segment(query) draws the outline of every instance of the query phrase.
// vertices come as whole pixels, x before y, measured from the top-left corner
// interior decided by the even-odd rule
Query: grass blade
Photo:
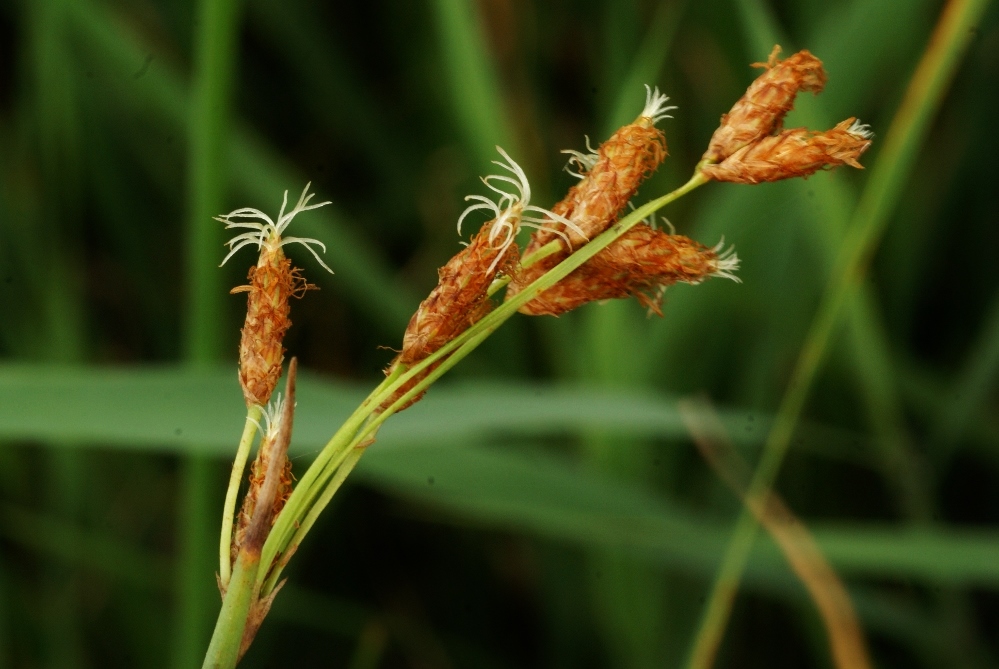
[[[495,146],[500,145],[513,155],[519,154],[515,136],[506,117],[504,101],[497,74],[491,61],[476,3],[465,0],[434,0],[433,7],[439,33],[443,63],[449,82],[454,109],[469,146],[473,148],[477,163],[484,166],[496,158]]]
[[[782,551],[790,566],[805,585],[821,616],[829,639],[831,655],[839,669],[869,669],[871,664],[864,637],[852,603],[842,582],[828,563],[805,524],[797,518],[778,495],[772,492],[767,498],[754,504],[751,509],[759,524],[765,528]],[[710,405],[702,406],[689,402],[681,407],[692,435],[701,453],[722,480],[748,505],[751,501],[746,497],[752,472],[747,463],[735,452],[721,423],[710,411]],[[713,664],[714,658],[702,660],[703,664]]]

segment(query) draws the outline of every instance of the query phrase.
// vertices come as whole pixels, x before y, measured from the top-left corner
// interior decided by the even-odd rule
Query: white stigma
[[[570,157],[564,169],[567,173],[576,178],[581,179],[585,178],[587,172],[591,170],[599,159],[599,155],[596,149],[592,148],[589,137],[584,135],[585,138],[587,153],[574,150],[564,150],[560,153],[568,154]],[[574,163],[577,167],[578,171],[574,171],[570,168]]]
[[[281,427],[284,416],[285,400],[278,391],[273,400],[265,407],[261,407],[264,421],[264,427],[256,420],[249,418],[256,426],[265,439],[277,433]]]
[[[467,215],[476,210],[488,210],[493,216],[493,221],[489,231],[488,240],[499,252],[487,271],[491,273],[504,256],[506,250],[514,241],[515,237],[521,226],[540,228],[545,224],[557,221],[568,227],[578,234],[584,236],[582,230],[569,220],[550,211],[530,204],[531,189],[525,172],[501,147],[497,146],[497,150],[505,160],[492,162],[513,175],[500,174],[490,175],[482,178],[483,183],[500,197],[496,203],[483,195],[467,195],[465,200],[475,202],[465,209],[459,217],[457,224],[458,233],[461,234],[461,225]],[[555,231],[559,235],[568,241],[564,233]],[[544,217],[530,216],[524,214],[538,214]]]
[[[640,117],[651,118],[653,125],[664,119],[673,117],[668,112],[679,108],[675,106],[665,106],[670,98],[664,94],[660,94],[658,87],[652,89],[646,83],[645,87],[647,91],[646,103]]]
[[[739,269],[740,261],[733,246],[724,251],[724,236],[712,250],[716,255],[716,269],[712,275],[732,280],[740,284],[742,280],[733,273]]]
[[[311,238],[288,237],[282,238],[282,234],[294,218],[302,212],[322,207],[332,203],[328,201],[315,204],[308,204],[315,195],[308,193],[311,181],[306,186],[294,207],[286,213],[288,198],[288,190],[284,192],[282,205],[276,222],[260,210],[248,207],[235,210],[225,215],[213,218],[224,223],[227,229],[244,228],[252,231],[239,234],[226,243],[231,248],[220,265],[224,265],[235,253],[245,246],[254,245],[259,249],[266,247],[275,250],[287,244],[298,243],[308,249],[324,269],[333,273],[312,247],[313,244],[321,248],[325,254],[326,248],[322,242]]]
[[[853,122],[847,130],[847,133],[859,139],[869,140],[873,138],[874,134],[869,125],[861,123],[858,119]]]

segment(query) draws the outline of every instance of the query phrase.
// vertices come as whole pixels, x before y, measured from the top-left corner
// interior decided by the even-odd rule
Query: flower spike
[[[820,170],[833,168],[844,164],[855,168],[862,169],[859,159],[870,146],[873,134],[869,127],[850,117],[828,131],[817,132],[802,128],[785,130],[775,135],[763,138],[738,150],[720,163],[705,165],[701,170],[704,175],[714,180],[748,184],[753,184],[798,177],[807,177]]]
[[[293,267],[283,251],[284,246],[297,243],[305,247],[326,271],[333,272],[321,258],[314,247],[326,251],[325,245],[317,239],[281,236],[297,214],[331,204],[327,202],[309,204],[315,194],[308,193],[311,183],[306,185],[294,206],[288,211],[288,191],[284,192],[281,208],[276,221],[260,210],[248,206],[214,218],[225,224],[226,229],[248,230],[233,237],[227,244],[231,248],[222,262],[222,266],[238,251],[247,246],[256,246],[259,251],[257,263],[249,269],[248,285],[238,286],[230,292],[248,292],[247,312],[241,338],[239,377],[247,406],[266,405],[280,377],[284,358],[283,337],[291,324],[289,298],[300,297],[315,286],[306,282],[299,269]]]
[[[586,141],[590,154],[569,150],[570,164],[575,163],[581,168],[579,174],[569,173],[581,178],[563,199],[552,207],[552,221],[563,225],[543,228],[533,234],[524,254],[533,254],[560,236],[565,243],[563,248],[526,268],[513,279],[507,288],[506,299],[510,298],[560,262],[577,246],[581,246],[613,224],[646,178],[658,168],[667,155],[665,136],[654,126],[656,122],[668,116],[666,112],[674,108],[666,106],[668,97],[646,85],[646,104],[641,114],[635,121],[620,128],[594,152]],[[564,221],[571,221],[573,226],[566,225]]]
[[[514,238],[523,226],[549,231],[569,243],[567,234],[561,230],[552,230],[555,224],[582,235],[582,230],[574,223],[561,215],[531,204],[531,188],[525,172],[502,148],[496,146],[503,160],[493,161],[503,172],[482,177],[483,184],[499,196],[495,201],[483,195],[469,195],[464,199],[470,203],[458,218],[457,228],[460,235],[463,221],[473,212],[483,210],[492,215],[472,237],[468,244],[438,270],[438,283],[412,316],[403,337],[402,350],[390,367],[390,371],[398,365],[413,366],[431,355],[480,320],[492,310],[493,304],[489,297],[489,288],[498,274],[512,275],[518,266],[520,255]],[[438,365],[439,361],[402,387],[382,405],[383,409],[391,406]],[[403,408],[418,400],[418,396],[409,400]]]
[[[724,240],[711,249],[683,236],[670,234],[640,222],[568,276],[527,303],[520,311],[528,315],[545,315],[558,316],[590,302],[634,296],[652,314],[663,315],[661,306],[666,288],[678,282],[696,284],[715,276],[739,281],[733,273],[738,267],[739,261],[733,249],[723,252]]]

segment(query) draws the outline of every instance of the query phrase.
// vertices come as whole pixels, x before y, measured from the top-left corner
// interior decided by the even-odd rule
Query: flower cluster
[[[732,253],[719,257],[720,247],[707,248],[687,238],[659,230],[643,222],[630,230],[571,274],[524,305],[519,311],[528,315],[561,315],[588,302],[634,296],[653,313],[662,315],[660,305],[665,288],[677,282],[698,283],[711,275],[734,278],[732,272],[738,268],[738,258]],[[668,97],[647,86],[646,105],[636,120],[618,130],[596,150],[585,154],[570,150],[570,163],[575,165],[580,182],[552,210],[581,224],[590,237],[600,234],[616,221],[646,178],[657,169],[667,155],[665,136],[655,125],[676,107],[667,106]],[[506,296],[510,298],[567,257],[574,249],[564,244],[560,249],[521,271],[509,285]],[[538,251],[556,239],[548,230],[542,230],[532,236],[526,253]],[[588,240],[569,238],[582,245]]]
[[[721,124],[712,137],[701,163],[701,173],[709,179],[748,184],[808,176],[819,170],[846,164],[856,168],[862,168],[858,160],[871,144],[872,132],[852,117],[823,133],[801,128],[783,130],[784,117],[792,109],[797,92],[805,91],[817,94],[824,88],[827,77],[820,60],[804,50],[781,62],[778,57],[781,47],[775,46],[767,62],[754,64],[767,70],[750,85],[743,97],[722,117]]]
[[[469,217],[484,211],[489,217],[438,273],[438,283],[409,320],[400,351],[386,371],[388,377],[339,429],[294,489],[287,453],[292,431],[297,363],[291,358],[285,394],[264,410],[282,373],[283,337],[291,323],[289,299],[313,288],[283,253],[285,244],[302,243],[328,271],[313,246],[326,250],[318,240],[282,236],[295,215],[330,203],[311,204],[307,186],[290,212],[286,193],[276,222],[258,209],[242,208],[217,218],[229,228],[245,230],[232,239],[223,264],[244,246],[257,246],[260,257],[249,273],[249,284],[231,291],[248,293],[247,314],[241,336],[239,375],[248,415],[230,478],[221,534],[219,586],[230,612],[241,606],[244,611],[230,620],[222,616],[208,653],[239,659],[255,635],[281,585],[281,572],[310,528],[376,435],[385,418],[419,400],[429,383],[492,331],[480,322],[495,308],[492,295],[506,286],[505,300],[515,299],[522,314],[559,316],[590,302],[633,297],[650,312],[661,316],[664,291],[677,282],[697,284],[712,276],[736,280],[739,258],[721,242],[712,247],[655,226],[654,214],[639,223],[636,215],[594,240],[617,224],[641,185],[668,156],[665,135],[655,126],[674,109],[657,89],[646,88],[646,103],[636,120],[620,128],[594,150],[586,139],[587,152],[569,150],[568,171],[579,180],[550,210],[534,205],[526,172],[500,147],[499,173],[481,179],[493,196],[471,195],[457,222],[458,234]],[[820,61],[805,50],[781,62],[775,47],[762,74],[724,118],[690,181],[645,209],[660,207],[710,180],[752,183],[809,175],[821,169],[845,164],[855,167],[872,140],[869,129],[852,118],[825,132],[781,128],[799,91],[821,92],[827,78]],[[236,500],[256,428],[262,435],[241,508],[234,526]],[[534,229],[522,255],[516,238],[524,226]],[[467,332],[469,337],[459,348],[456,341]],[[469,333],[478,323],[482,332]]]
[[[635,121],[624,126],[594,150],[586,139],[587,152],[569,150],[568,172],[580,180],[549,211],[530,204],[530,187],[523,169],[501,149],[503,173],[483,178],[485,185],[499,195],[498,203],[478,194],[466,197],[473,202],[459,217],[458,230],[470,213],[484,209],[493,215],[468,245],[439,270],[439,283],[414,314],[405,333],[402,350],[387,372],[417,365],[487,315],[494,306],[490,296],[498,277],[507,282],[505,300],[513,298],[618,220],[645,179],[654,172],[667,156],[666,139],[656,124],[669,116],[668,97],[646,86],[646,105]],[[821,93],[828,79],[820,60],[806,50],[780,61],[778,45],[765,63],[754,64],[765,70],[723,118],[697,168],[702,179],[750,184],[812,174],[819,170],[845,164],[860,168],[859,158],[872,142],[869,129],[852,118],[823,133],[801,128],[784,130],[783,122],[799,92]],[[644,221],[630,229],[560,281],[523,303],[521,314],[558,316],[589,302],[633,296],[651,312],[661,316],[664,289],[678,282],[695,284],[713,276],[737,280],[738,257],[720,243],[712,248]],[[443,361],[437,360],[380,406],[386,410]],[[536,228],[522,255],[514,238],[522,225]]]
[[[758,140],[779,130],[787,113],[792,109],[797,94],[803,91],[818,95],[823,89],[828,79],[821,61],[805,49],[782,61],[778,57],[781,50],[779,45],[774,47],[766,63],[754,63],[752,67],[764,68],[765,72],[750,85],[745,93],[722,118],[720,126],[716,129],[702,158],[710,162],[720,162],[736,151]]]
[[[621,128],[595,150],[586,152],[568,151],[578,181],[561,201],[548,210],[530,204],[531,190],[525,172],[503,149],[496,147],[505,161],[493,161],[505,172],[482,178],[485,185],[500,197],[496,203],[483,195],[470,195],[465,200],[473,202],[458,218],[458,231],[469,214],[483,209],[493,215],[464,248],[439,270],[439,282],[412,316],[403,338],[402,350],[385,373],[419,364],[488,314],[494,306],[490,296],[495,281],[501,277],[508,281],[506,299],[512,298],[591,239],[609,228],[627,207],[642,182],[657,169],[668,154],[664,135],[656,126],[675,107],[667,106],[668,97],[647,86],[646,104],[636,121]],[[687,238],[665,232],[643,223],[628,232],[571,274],[524,305],[520,311],[529,315],[560,315],[590,301],[632,296],[659,315],[663,289],[677,282],[697,283],[710,276],[733,277],[739,261],[733,253],[705,247]],[[406,382],[380,406],[383,411],[394,405],[441,363],[439,359]],[[524,263],[514,237],[522,226],[535,228],[524,253]],[[399,411],[421,398],[422,393],[395,409]]]

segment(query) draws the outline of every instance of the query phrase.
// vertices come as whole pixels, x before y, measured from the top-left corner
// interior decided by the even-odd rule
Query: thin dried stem
[[[825,557],[811,533],[776,493],[771,492],[764,498],[752,498],[748,494],[752,471],[732,446],[724,426],[712,406],[705,401],[687,401],[679,403],[680,414],[700,452],[718,475],[735,493],[773,538],[795,573],[806,587],[817,608],[828,636],[831,654],[838,669],[869,669],[871,665],[863,631],[845,586]]]

